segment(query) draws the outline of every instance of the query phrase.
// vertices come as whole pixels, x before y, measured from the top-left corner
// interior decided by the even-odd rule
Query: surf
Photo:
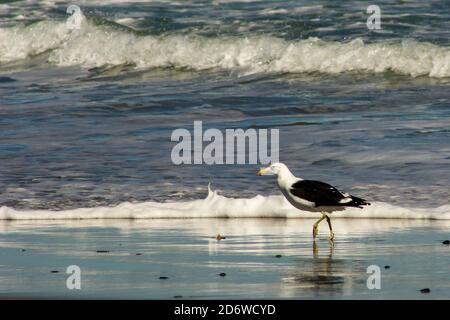
[[[429,43],[410,40],[365,43],[360,37],[346,42],[328,41],[317,38],[310,38],[302,40],[289,40],[266,35],[209,37],[192,34],[167,33],[160,35],[149,35],[115,23],[107,23],[91,17],[82,20],[79,30],[68,29],[65,21],[41,21],[26,26],[22,25],[0,29],[0,65],[30,58],[43,53],[48,53],[47,63],[59,66],[80,66],[84,68],[91,68],[122,65],[130,65],[137,69],[170,68],[199,71],[212,69],[237,71],[243,74],[260,73],[314,73],[337,74],[347,72],[372,73],[392,72],[413,77],[450,78],[450,48]]]
[[[73,220],[96,219],[164,219],[197,218],[283,218],[288,219],[317,218],[317,213],[301,211],[294,207],[281,195],[264,196],[260,195],[250,198],[234,198],[226,197],[208,187],[208,195],[203,199],[173,202],[159,202],[151,201],[139,203],[125,202],[113,207],[104,207],[82,208],[56,211],[50,210],[18,210],[4,206],[0,208],[0,220]],[[450,220],[450,204],[434,208],[409,208],[397,206],[382,202],[372,202],[372,205],[363,209],[349,208],[341,212],[332,213],[333,218],[358,219],[415,219],[438,220]]]

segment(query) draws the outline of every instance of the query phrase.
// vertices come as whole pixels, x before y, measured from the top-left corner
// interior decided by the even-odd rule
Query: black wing
[[[341,193],[338,189],[326,183],[318,181],[310,180],[301,180],[291,185],[290,192],[294,195],[298,197],[314,203],[316,207],[325,206],[346,206],[359,207],[363,205],[368,205],[369,203],[363,199]]]

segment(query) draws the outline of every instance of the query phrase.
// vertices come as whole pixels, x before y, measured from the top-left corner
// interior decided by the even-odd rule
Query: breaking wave
[[[58,211],[40,210],[21,211],[6,207],[0,207],[0,220],[65,220],[88,219],[163,219],[186,218],[318,218],[318,213],[303,212],[295,208],[281,196],[263,196],[259,195],[252,198],[230,198],[220,195],[215,191],[209,189],[208,196],[204,199],[181,202],[152,202],[134,203],[126,202],[114,207],[106,207],[84,208]],[[376,202],[363,209],[349,208],[344,211],[333,213],[333,218],[361,218],[412,219],[450,220],[450,204],[435,208],[405,208],[381,202]]]
[[[168,34],[159,36],[142,34],[113,23],[98,23],[83,16],[80,30],[72,30],[67,27],[65,22],[49,21],[41,21],[28,26],[17,26],[9,28],[0,28],[0,63],[7,63],[49,52],[48,62],[61,66],[69,66],[80,65],[87,68],[114,65],[132,65],[138,68],[181,68],[193,70],[219,69],[236,70],[249,73],[264,72],[287,72],[292,73],[315,72],[334,74],[345,72],[355,72],[378,73],[389,71],[414,77],[423,76],[438,78],[450,77],[450,48],[411,40],[406,40],[399,42],[382,42],[365,44],[362,39],[356,39],[350,42],[335,42],[312,38],[296,41],[290,41],[270,36],[232,37],[208,37],[193,35]]]

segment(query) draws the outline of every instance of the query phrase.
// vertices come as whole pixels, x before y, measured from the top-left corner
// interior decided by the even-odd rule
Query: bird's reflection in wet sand
[[[317,242],[314,238],[313,243],[313,257],[315,258],[319,258],[319,248],[317,244]],[[329,241],[329,252],[328,256],[331,261],[332,257],[334,249],[334,243],[333,241]]]
[[[313,291],[317,293],[324,293],[322,292],[341,294],[353,287],[355,278],[355,267],[359,270],[358,264],[356,266],[354,261],[343,259],[337,259],[333,258],[335,246],[333,242],[329,242],[326,249],[325,246],[321,249],[316,241],[313,241],[312,256],[300,258],[296,264],[295,268],[290,270],[288,276],[284,279],[289,286],[293,286],[303,290],[305,289]]]

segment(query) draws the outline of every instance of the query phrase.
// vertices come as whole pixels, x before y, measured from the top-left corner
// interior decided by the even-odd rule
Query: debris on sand
[[[423,293],[429,293],[432,291],[428,288],[423,288],[425,289],[421,289],[420,292]]]
[[[217,234],[215,238],[217,239],[215,240],[219,240],[218,241],[226,239],[226,237],[224,237],[219,234]]]

